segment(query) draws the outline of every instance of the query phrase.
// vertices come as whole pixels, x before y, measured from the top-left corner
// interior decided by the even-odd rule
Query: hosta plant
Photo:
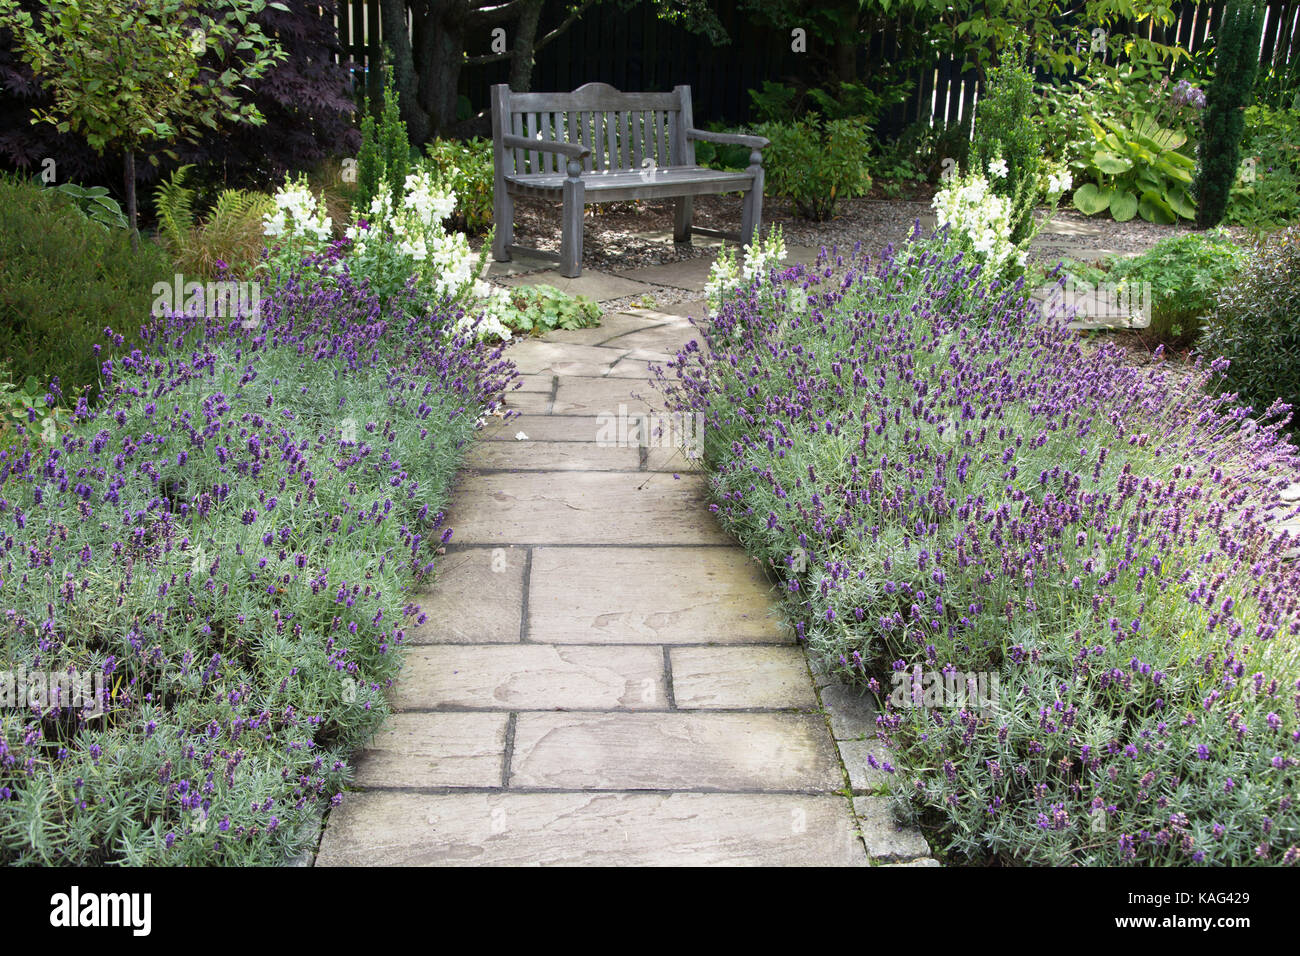
[[[1187,142],[1187,135],[1180,130],[1164,127],[1148,113],[1138,113],[1129,119],[1103,117],[1100,121],[1085,117],[1094,139],[1074,165],[1080,179],[1087,180],[1074,191],[1074,206],[1087,216],[1108,212],[1117,221],[1128,221],[1139,215],[1148,222],[1170,224],[1195,217],[1195,204],[1189,191],[1196,165],[1194,160],[1177,150]]]

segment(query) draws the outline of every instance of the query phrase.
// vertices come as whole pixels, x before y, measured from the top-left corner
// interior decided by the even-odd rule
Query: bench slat
[[[513,150],[514,156],[514,168],[517,173],[523,173],[527,172],[527,163],[526,152],[521,148],[516,148]],[[511,131],[514,135],[520,136],[524,136],[523,116],[517,113],[512,113],[510,117]]]

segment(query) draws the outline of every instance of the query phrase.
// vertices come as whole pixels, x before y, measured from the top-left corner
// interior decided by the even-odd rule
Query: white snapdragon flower
[[[1009,172],[1007,164],[1004,159],[998,158],[989,163],[988,169],[990,174],[998,179],[1006,178]]]

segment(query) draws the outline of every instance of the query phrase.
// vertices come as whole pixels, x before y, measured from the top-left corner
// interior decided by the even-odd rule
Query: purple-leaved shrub
[[[941,236],[920,238],[876,261],[835,259],[773,272],[734,293],[660,375],[675,410],[705,414],[704,459],[719,520],[776,573],[795,632],[834,670],[877,691],[890,787],[901,815],[926,827],[936,850],[953,862],[1064,864],[1293,864],[1300,855],[1300,623],[1296,620],[1300,580],[1278,526],[1300,511],[1280,495],[1300,471],[1296,450],[1281,436],[1284,406],[1253,418],[1229,395],[1206,394],[1209,367],[1186,374],[1130,367],[1117,347],[1084,344],[1056,315],[1041,316],[1017,285],[986,283]],[[943,675],[989,674],[991,702],[929,695],[915,678],[916,666]]]
[[[147,328],[141,347],[103,366],[108,385],[95,408],[79,402],[71,428],[48,443],[34,430],[17,451],[0,454],[0,671],[102,674],[100,703],[0,710],[0,859],[7,864],[276,864],[315,837],[315,818],[347,781],[349,753],[377,728],[387,711],[382,691],[397,672],[413,583],[429,576],[437,549],[452,535],[441,510],[464,445],[516,374],[499,350],[476,342],[447,306],[411,301],[384,315],[415,316],[386,322],[369,287],[310,261],[260,303],[260,316],[208,321],[173,315]]]

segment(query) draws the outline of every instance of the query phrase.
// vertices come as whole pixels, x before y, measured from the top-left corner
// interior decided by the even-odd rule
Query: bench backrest
[[[693,126],[690,86],[682,85],[667,93],[626,93],[604,83],[589,83],[569,93],[515,93],[504,83],[492,87],[492,124],[497,175],[532,173],[565,173],[566,159],[558,154],[522,149],[505,149],[500,141],[503,134],[582,144],[591,148],[591,155],[583,161],[584,172],[594,172],[642,169],[648,159],[657,167],[694,165],[693,141],[687,139],[682,131]]]

